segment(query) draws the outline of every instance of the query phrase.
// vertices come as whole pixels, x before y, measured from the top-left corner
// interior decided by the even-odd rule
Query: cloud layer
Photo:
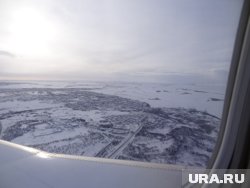
[[[173,72],[180,75],[205,75],[209,78],[222,71],[228,71],[242,4],[242,0],[212,0],[208,1],[202,0],[191,0],[187,2],[180,0],[136,0],[132,1],[116,0],[99,1],[95,0],[69,0],[43,1],[29,0],[9,1],[5,0],[0,2],[0,50],[0,61],[3,56],[14,57],[5,64],[4,72],[0,70],[0,75],[10,71],[14,75],[22,75],[40,77],[64,79],[101,79],[105,78],[116,79],[129,77],[133,79],[162,80]]]

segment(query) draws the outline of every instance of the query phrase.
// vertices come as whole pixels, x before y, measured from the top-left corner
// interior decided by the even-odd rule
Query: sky
[[[242,0],[116,0],[0,0],[0,80],[24,80],[28,79],[41,80],[109,80],[163,82],[167,80],[182,79],[189,79],[220,80],[225,81],[227,77],[242,4]]]

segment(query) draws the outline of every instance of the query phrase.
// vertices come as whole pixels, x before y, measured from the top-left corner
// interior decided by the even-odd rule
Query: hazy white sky
[[[195,77],[203,76],[209,78],[224,78],[229,68],[232,50],[242,4],[242,0],[107,0],[0,0],[0,79],[108,79],[161,81],[170,75],[175,77],[191,75]]]

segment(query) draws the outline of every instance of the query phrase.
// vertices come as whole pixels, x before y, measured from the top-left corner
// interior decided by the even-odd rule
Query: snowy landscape
[[[205,167],[212,153],[217,138],[224,99],[225,85],[183,84],[143,83],[108,82],[92,82],[80,81],[76,82],[22,81],[1,81],[0,86],[0,139],[40,149],[48,152],[75,155],[89,156],[150,162]]]

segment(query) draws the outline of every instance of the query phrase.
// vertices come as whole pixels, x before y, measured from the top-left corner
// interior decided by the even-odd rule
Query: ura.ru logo
[[[189,174],[189,183],[196,184],[196,183],[201,184],[210,184],[214,183],[219,184],[240,184],[244,183],[245,179],[245,175],[243,174],[224,174],[221,179],[217,174],[210,174],[212,175],[204,174]]]

